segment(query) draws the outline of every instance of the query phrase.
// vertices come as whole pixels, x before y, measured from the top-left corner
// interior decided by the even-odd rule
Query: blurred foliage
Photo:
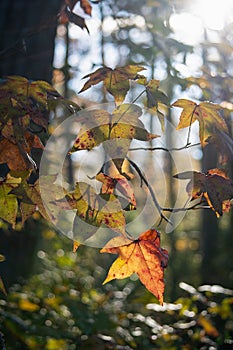
[[[7,297],[1,294],[0,305],[0,315],[1,331],[5,338],[7,350],[30,349],[56,350],[119,349],[129,350],[137,349],[231,349],[233,342],[233,291],[219,286],[202,286],[197,289],[185,283],[180,283],[180,298],[173,303],[166,303],[162,306],[158,304],[154,296],[146,291],[134,275],[129,279],[113,282],[104,286],[98,283],[105,278],[105,265],[111,263],[111,257],[103,255],[99,256],[98,251],[93,248],[80,247],[76,254],[72,253],[72,242],[63,237],[56,237],[52,230],[48,230],[43,233],[45,240],[37,254],[39,270],[21,287],[18,283],[9,289]]]

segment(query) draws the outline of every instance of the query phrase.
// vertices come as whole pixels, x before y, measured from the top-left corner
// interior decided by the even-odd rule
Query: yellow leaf
[[[19,308],[24,311],[27,311],[32,312],[36,311],[40,309],[39,305],[36,304],[29,301],[30,300],[24,299],[20,299],[19,302]]]
[[[215,338],[219,336],[219,332],[218,331],[213,325],[209,319],[202,315],[200,315],[198,319],[198,324],[202,326],[203,327],[206,334]]]
[[[192,126],[190,125],[196,121],[200,122],[199,123],[199,134],[201,145],[205,147],[208,138],[216,132],[220,130],[228,134],[228,129],[227,125],[225,121],[221,116],[219,111],[223,108],[219,105],[208,102],[201,102],[199,105],[194,102],[186,99],[178,99],[172,106],[183,108],[180,118],[179,125],[178,123],[177,129],[179,129]]]
[[[0,290],[6,297],[7,295],[7,293],[2,279],[0,275]]]
[[[82,243],[77,242],[79,241],[74,240],[73,243],[73,253],[75,253],[81,244]]]
[[[5,256],[1,254],[0,255],[0,262],[4,262],[5,260]]]
[[[116,104],[123,102],[127,93],[129,89],[129,80],[133,80],[137,79],[139,72],[145,69],[144,67],[135,65],[130,65],[123,67],[117,67],[114,69],[107,67],[99,68],[94,72],[85,76],[84,78],[90,78],[84,85],[80,92],[82,92],[86,90],[92,86],[97,84],[103,81],[104,85],[106,89],[110,94],[114,96]],[[139,79],[141,78],[139,75]]]

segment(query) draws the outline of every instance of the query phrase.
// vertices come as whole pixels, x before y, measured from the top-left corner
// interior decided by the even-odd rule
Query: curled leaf
[[[184,179],[190,179],[190,181],[187,185],[186,190],[189,195],[190,195],[192,200],[198,198],[205,198],[205,199],[210,207],[215,213],[217,217],[221,216],[225,212],[229,211],[230,199],[233,198],[233,181],[227,177],[224,171],[216,168],[217,169],[211,169],[204,173],[193,171],[189,171],[174,175],[175,178]]]

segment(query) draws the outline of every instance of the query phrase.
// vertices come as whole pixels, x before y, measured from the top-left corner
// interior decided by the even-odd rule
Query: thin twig
[[[161,150],[166,152],[179,151],[185,149],[187,149],[193,147],[201,145],[199,144],[201,143],[190,144],[192,143],[188,143],[184,146],[180,147],[176,148],[176,147],[169,149],[168,149],[164,147],[147,147],[149,148],[141,147],[129,148],[129,151],[152,151]]]
[[[159,226],[163,218],[166,222],[167,222],[171,224],[172,226],[172,222],[162,213],[162,209],[157,200],[156,197],[152,188],[139,168],[136,163],[135,163],[130,159],[127,156],[126,158],[136,171],[138,174],[141,180],[142,181],[144,182],[148,189],[150,193],[154,203],[160,215],[161,219],[159,224]]]
[[[173,212],[173,213],[175,212],[179,212],[192,210],[207,209],[211,209],[210,206],[198,206],[202,203],[198,203],[190,207],[186,208],[182,207],[184,208],[161,208],[162,211]]]

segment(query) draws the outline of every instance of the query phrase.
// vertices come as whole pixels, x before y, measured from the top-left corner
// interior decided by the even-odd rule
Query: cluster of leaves
[[[169,220],[163,213],[167,209],[160,206],[151,187],[135,162],[128,157],[131,141],[136,140],[147,142],[159,136],[150,133],[140,119],[143,113],[142,108],[135,104],[136,100],[132,103],[124,103],[131,81],[138,83],[143,89],[139,96],[145,95],[145,106],[159,117],[161,124],[161,130],[164,130],[164,108],[177,107],[183,108],[177,129],[188,128],[188,135],[186,144],[183,148],[190,146],[190,134],[192,125],[195,121],[199,122],[200,143],[203,148],[211,140],[220,147],[219,135],[229,135],[226,123],[220,113],[220,106],[209,102],[196,103],[188,100],[178,100],[170,107],[167,97],[159,88],[159,81],[154,79],[147,81],[146,77],[138,73],[145,69],[140,66],[129,66],[114,68],[103,67],[86,76],[87,80],[80,92],[87,90],[93,85],[103,82],[105,89],[113,96],[116,106],[112,113],[99,109],[89,111],[85,118],[79,117],[81,128],[68,154],[84,150],[92,151],[95,147],[102,145],[115,170],[107,172],[103,163],[101,171],[94,178],[101,183],[101,189],[99,194],[91,185],[78,181],[73,191],[62,190],[66,195],[53,203],[57,208],[65,210],[76,210],[76,217],[90,225],[91,231],[84,240],[75,239],[75,248],[81,243],[88,243],[89,237],[95,235],[99,228],[106,227],[110,229],[113,237],[101,251],[120,255],[113,264],[105,281],[127,277],[136,272],[144,285],[163,303],[164,284],[163,277],[168,258],[167,252],[160,247],[160,233],[153,228],[143,233],[135,240],[126,233],[126,210],[135,210],[137,206],[137,199],[130,181],[134,175],[124,171],[123,164],[128,161],[135,173],[148,189],[154,203],[154,210],[158,211],[162,220]],[[74,112],[79,107],[66,101],[47,83],[39,81],[31,82],[21,77],[9,77],[0,85],[1,110],[1,149],[0,163],[7,166],[10,170],[0,183],[1,204],[0,217],[14,226],[16,221],[19,203],[23,224],[38,208],[44,218],[50,219],[43,205],[40,194],[41,189],[38,181],[31,181],[31,175],[37,166],[33,156],[34,149],[44,150],[38,131],[47,130],[49,113],[61,100]],[[186,189],[192,199],[201,198],[200,202],[191,207],[203,205],[204,200],[219,218],[230,206],[230,200],[233,196],[233,183],[222,170],[212,169],[206,174],[197,173],[192,171],[175,175],[179,179],[191,179]],[[54,182],[56,175],[44,182],[48,198],[50,194],[50,181]],[[81,230],[74,219],[74,232]],[[155,146],[147,150],[157,150]]]
[[[134,81],[145,87],[140,96],[145,93],[146,99],[145,105],[151,112],[155,112],[161,122],[161,129],[164,130],[164,117],[161,106],[170,107],[166,96],[159,88],[159,81],[153,79],[148,82],[145,76],[138,73],[143,70],[143,66],[129,66],[113,69],[106,67],[100,68],[83,78],[88,78],[80,93],[103,81],[104,88],[114,97],[116,108],[111,114],[103,110],[93,110],[83,122],[86,127],[81,129],[69,153],[85,150],[91,151],[96,146],[103,144],[105,152],[111,157],[119,175],[113,177],[109,174],[101,173],[96,175],[96,179],[102,181],[101,195],[109,194],[114,195],[114,189],[119,188],[119,179],[125,178],[124,182],[128,185],[124,189],[124,194],[132,204],[132,188],[128,183],[132,178],[123,171],[122,163],[127,159],[143,182],[144,181],[149,190],[152,190],[137,166],[127,155],[132,140],[136,139],[147,142],[159,136],[148,133],[140,119],[143,111],[135,103],[129,104],[124,103],[128,91],[130,87],[130,81]],[[154,244],[159,236],[158,232],[152,229],[147,232],[142,233],[138,239],[132,241],[125,231],[121,229],[120,236],[111,240],[101,252],[119,254],[119,258],[113,264],[105,282],[115,278],[124,278],[136,271],[143,284],[163,303],[162,295],[164,290],[163,273],[167,263],[167,253],[159,245],[159,240]],[[202,102],[198,104],[192,101],[182,99],[173,103],[172,107],[179,107],[183,108],[177,129],[188,128],[188,135],[185,147],[190,147],[189,139],[192,125],[195,121],[199,122],[200,143],[203,148],[210,141],[216,144],[217,148],[222,149],[220,142],[225,142],[224,134],[230,138],[227,125],[220,113],[221,106],[208,102]],[[228,211],[230,207],[230,200],[233,196],[232,187],[233,183],[224,172],[218,169],[212,169],[206,174],[198,174],[192,171],[174,176],[182,179],[187,178],[192,179],[186,188],[191,199],[201,198],[200,202],[193,205],[195,206],[206,203],[216,214],[218,218],[224,211]],[[124,227],[124,207],[120,211],[118,204],[117,218],[112,218],[112,214],[107,210],[99,211],[92,215],[88,215],[89,219],[98,221],[98,225],[106,225],[113,230],[120,227]],[[77,209],[77,215],[86,220],[87,216],[80,210],[81,200],[80,191],[76,189],[75,191],[66,195],[66,199],[70,202],[69,198],[72,197],[71,209]],[[155,210],[159,211],[161,218],[167,220],[163,213],[165,209],[161,208],[152,192],[151,194],[154,200]],[[115,143],[111,142],[111,147],[104,141],[116,139]],[[138,206],[134,197],[133,210]],[[119,198],[115,193],[114,200]],[[221,132],[222,139],[218,139]],[[148,269],[143,269],[145,264]],[[76,202],[73,201],[76,196]]]
[[[60,12],[59,16],[60,22],[61,24],[72,23],[73,23],[78,26],[82,29],[86,29],[89,34],[89,31],[84,18],[81,16],[75,13],[74,10],[75,6],[79,4],[80,8],[82,9],[84,13],[90,16],[92,12],[92,8],[91,3],[98,3],[99,1],[100,0],[94,1],[95,0],[90,1],[86,0],[65,0]]]
[[[0,123],[0,162],[1,166],[0,191],[0,217],[15,227],[18,211],[18,203],[21,214],[23,224],[38,208],[43,217],[48,218],[45,210],[44,210],[40,196],[38,177],[38,167],[44,146],[42,142],[48,130],[50,112],[55,109],[57,105],[61,103],[69,109],[72,114],[77,107],[74,103],[64,99],[58,93],[51,85],[44,81],[30,81],[23,77],[17,76],[10,76],[0,82],[0,114],[1,118]]]
[[[34,275],[23,287],[18,285],[12,287],[7,297],[0,299],[0,314],[1,330],[4,334],[6,348],[15,350],[25,348],[29,349],[58,350],[115,349],[130,350],[142,348],[151,349],[207,349],[212,348],[231,349],[233,338],[232,322],[233,318],[232,306],[233,300],[231,290],[227,290],[219,286],[202,286],[196,289],[189,285],[181,283],[180,298],[172,304],[166,303],[162,306],[158,305],[150,293],[146,293],[137,281],[127,280],[122,280],[117,283],[102,286],[95,282],[105,275],[106,256],[102,254],[101,259],[91,251],[92,259],[95,263],[89,259],[91,248],[81,249],[78,256],[68,251],[67,241],[62,242],[64,251],[61,247],[61,239],[55,244],[56,239],[54,235],[50,242],[46,240],[45,250],[39,250],[41,272]],[[56,249],[49,247],[52,241]],[[52,237],[51,232],[45,234]]]

